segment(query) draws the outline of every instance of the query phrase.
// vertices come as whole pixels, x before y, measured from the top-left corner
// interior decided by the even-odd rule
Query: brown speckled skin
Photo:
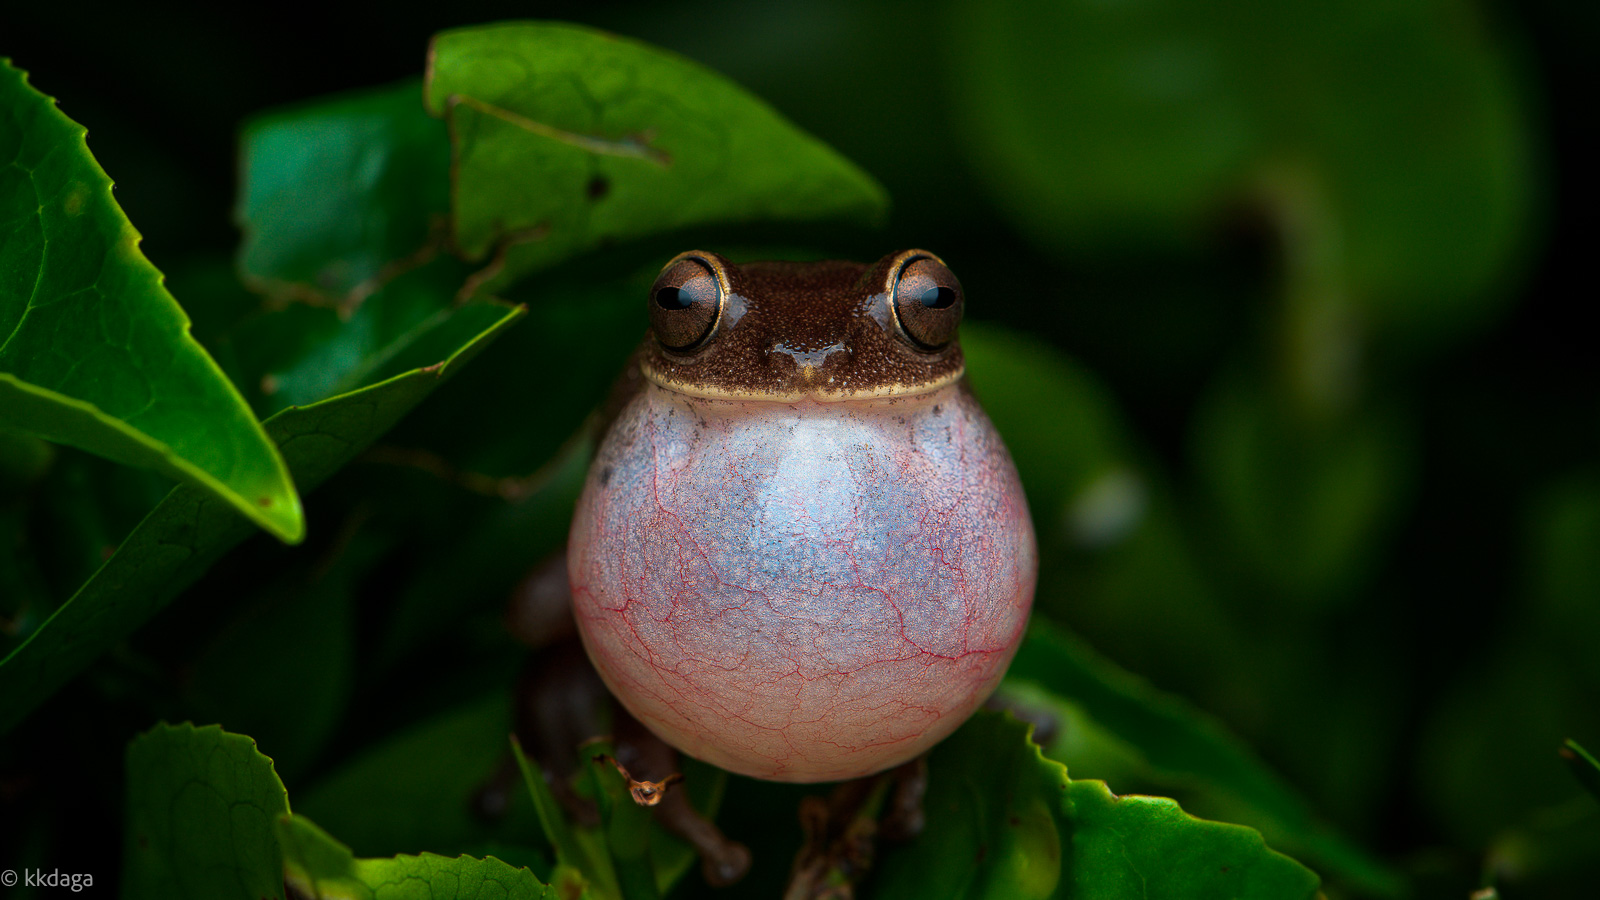
[[[641,349],[643,370],[656,382],[700,395],[797,400],[809,394],[825,400],[914,392],[954,381],[962,373],[964,363],[958,341],[932,354],[915,348],[895,330],[890,304],[891,276],[906,258],[926,254],[917,250],[892,254],[871,265],[842,261],[800,262],[767,261],[736,265],[716,254],[698,251],[688,254],[712,263],[727,290],[726,306],[715,335],[692,353],[680,354],[667,351],[649,338]]]
[[[896,254],[871,267],[847,262],[716,264],[741,304],[697,353],[677,360],[647,339],[637,358],[642,374],[607,427],[577,507],[569,544],[568,569],[578,630],[604,682],[636,718],[678,749],[742,774],[783,781],[834,781],[883,771],[919,755],[965,720],[996,686],[1023,636],[1037,572],[1034,536],[1021,486],[1002,442],[964,382],[957,343],[932,353],[912,348],[889,317],[887,280],[907,255]]]

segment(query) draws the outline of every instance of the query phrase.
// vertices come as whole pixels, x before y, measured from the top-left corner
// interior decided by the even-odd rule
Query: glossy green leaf
[[[0,731],[8,729],[102,652],[137,627],[251,531],[232,508],[196,488],[181,484],[145,519],[98,572],[38,630],[0,662]],[[370,386],[310,406],[286,410],[268,421],[267,427],[304,488],[314,488],[359,453],[522,315],[522,310],[485,304],[464,306],[458,313],[476,336],[422,368],[404,370]],[[403,356],[391,361],[392,367],[415,364]],[[387,368],[373,377],[385,377]]]
[[[1370,1],[1331,7],[1259,0],[1222,7],[1169,2],[1114,4],[963,0],[955,4],[948,34],[958,52],[950,81],[966,126],[963,133],[1001,203],[1036,242],[1048,248],[1093,252],[1141,240],[1189,241],[1239,208],[1263,214],[1285,245],[1288,267],[1319,270],[1305,323],[1403,332],[1412,338],[1451,333],[1484,318],[1521,243],[1533,196],[1530,140],[1504,53],[1474,6],[1461,0]]]
[[[188,332],[188,318],[161,283],[161,275],[138,250],[139,236],[111,197],[111,182],[87,150],[83,128],[58,111],[52,99],[28,86],[24,72],[0,61],[0,263],[0,428],[76,446],[125,464],[155,469],[217,497],[261,527],[288,542],[300,541],[305,528],[300,503],[285,463],[233,386]]]
[[[1122,669],[1058,627],[1036,618],[1007,674],[1007,688],[1034,684],[1068,705],[1074,719],[1060,724],[1063,737],[1072,747],[1048,746],[1045,751],[1084,777],[1110,778],[1110,772],[1100,770],[1074,754],[1085,729],[1101,729],[1133,757],[1132,770],[1165,784],[1196,790],[1230,812],[1235,820],[1260,830],[1272,844],[1318,867],[1326,875],[1370,895],[1395,896],[1402,891],[1398,875],[1316,818],[1306,801],[1218,721]]]
[[[1062,764],[1045,759],[1028,737],[1028,727],[1008,716],[980,713],[934,750],[930,760],[926,826],[922,834],[900,849],[886,851],[869,894],[880,900],[899,898],[1034,898],[1230,900],[1312,898],[1319,892],[1317,875],[1266,846],[1259,833],[1245,827],[1197,820],[1166,798],[1112,795],[1103,782],[1071,780]]]
[[[383,859],[356,859],[349,849],[302,815],[284,815],[276,822],[276,831],[283,848],[284,877],[300,896],[314,900],[509,900],[559,900],[556,890],[542,883],[526,868],[515,868],[495,858],[447,857],[427,853]]]
[[[265,114],[246,123],[241,135],[242,180],[236,217],[245,237],[238,257],[246,281],[269,296],[353,308],[398,273],[436,253],[449,203],[450,142],[444,125],[424,110],[420,82],[411,80],[401,84]]]
[[[135,739],[127,750],[127,819],[123,868],[123,897],[173,900],[283,900],[282,858],[274,823],[289,810],[286,792],[269,759],[258,752],[252,739],[211,726],[184,725],[159,725]]]
[[[454,168],[453,221],[455,243],[469,258],[483,258],[497,247],[505,249],[500,276],[505,281],[600,245],[695,225],[763,221],[877,221],[886,213],[887,197],[875,180],[730,81],[684,58],[635,41],[567,23],[515,22],[447,31],[434,38],[425,89],[427,107],[450,124]]]

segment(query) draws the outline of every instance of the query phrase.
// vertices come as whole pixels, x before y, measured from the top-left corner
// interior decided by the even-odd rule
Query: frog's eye
[[[702,343],[714,332],[722,307],[722,292],[718,278],[708,264],[696,257],[684,257],[666,267],[650,291],[649,314],[652,330],[659,343],[668,350],[681,352],[693,349]]]
[[[891,303],[897,325],[904,336],[920,349],[930,351],[942,349],[955,338],[964,307],[964,296],[959,282],[951,271],[938,260],[931,257],[916,257],[903,266],[896,277],[891,296]]]

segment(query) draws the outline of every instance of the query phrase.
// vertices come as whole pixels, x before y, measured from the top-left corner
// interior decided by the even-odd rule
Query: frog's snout
[[[818,348],[795,347],[780,341],[772,346],[771,353],[789,357],[805,382],[811,384],[819,380],[822,368],[829,358],[835,354],[849,355],[849,349],[839,342]]]

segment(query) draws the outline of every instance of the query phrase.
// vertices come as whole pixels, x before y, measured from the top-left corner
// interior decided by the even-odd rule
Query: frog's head
[[[697,396],[790,402],[806,398],[831,401],[903,396],[931,391],[960,380],[965,366],[956,334],[965,302],[960,283],[939,258],[923,250],[906,250],[867,264],[842,261],[733,263],[715,253],[692,251],[675,256],[663,269],[648,298],[651,329],[643,350],[642,371],[651,382],[668,389]]]

